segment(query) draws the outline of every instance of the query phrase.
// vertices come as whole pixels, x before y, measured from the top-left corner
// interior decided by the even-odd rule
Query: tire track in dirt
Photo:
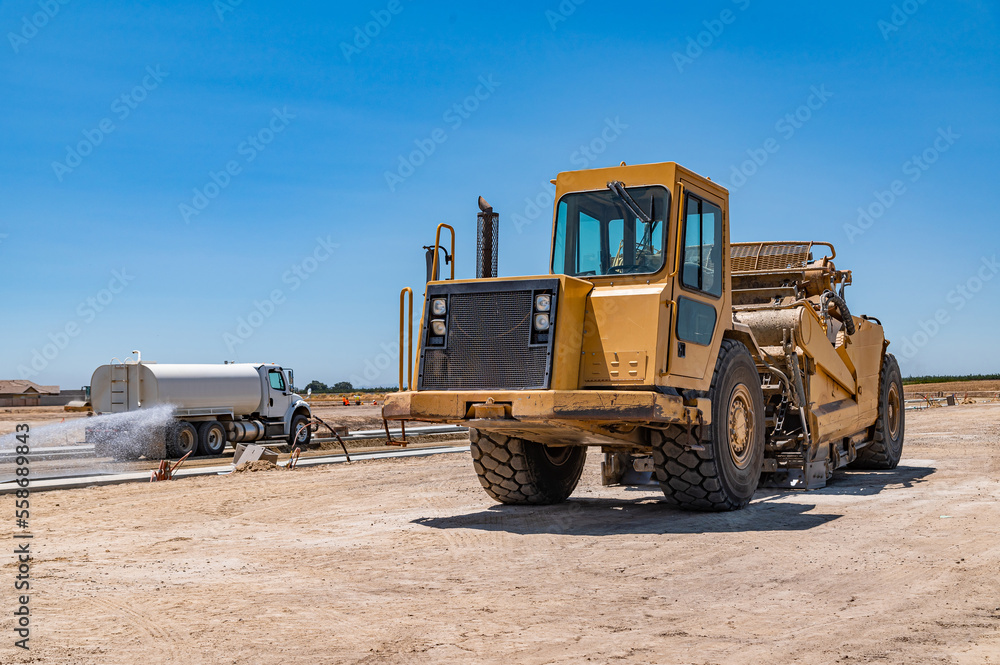
[[[133,603],[126,604],[105,598],[91,596],[78,599],[85,606],[90,605],[112,615],[126,618],[125,625],[133,629],[141,644],[141,650],[136,650],[137,662],[162,656],[159,662],[170,663],[181,662],[204,664],[199,646],[192,644],[190,633],[179,628],[176,623],[161,614],[154,619],[149,618],[144,614],[136,610]]]

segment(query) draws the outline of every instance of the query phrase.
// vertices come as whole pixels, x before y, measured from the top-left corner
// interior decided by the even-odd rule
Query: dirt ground
[[[1000,404],[909,412],[903,462],[894,472],[839,472],[830,487],[807,493],[760,492],[747,510],[725,514],[685,514],[661,504],[657,489],[601,488],[598,455],[591,455],[582,484],[568,504],[550,507],[500,507],[489,500],[475,479],[467,453],[408,459],[34,494],[32,498],[32,649],[27,654],[13,648],[14,557],[1,557],[0,663],[90,664],[173,663],[583,663],[772,664],[881,663],[981,665],[1000,662],[1000,487]],[[3,496],[0,539],[11,544],[15,500]]]

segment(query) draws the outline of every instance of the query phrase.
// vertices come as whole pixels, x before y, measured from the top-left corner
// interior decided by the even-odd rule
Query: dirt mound
[[[273,462],[266,460],[254,460],[256,461],[240,463],[233,472],[240,473],[275,470],[279,467]]]

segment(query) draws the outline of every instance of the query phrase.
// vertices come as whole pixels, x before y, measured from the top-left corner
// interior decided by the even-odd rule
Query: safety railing
[[[413,354],[413,323],[414,295],[412,289],[408,287],[402,290],[400,294],[399,364],[399,391],[413,390],[414,359]],[[451,237],[450,246],[451,250],[450,254],[446,252],[446,257],[450,257],[450,279],[455,280],[455,262],[454,257],[456,238],[455,230],[452,226],[443,223],[438,225],[435,238],[434,255],[431,272],[431,278],[436,279],[438,275],[442,230],[448,229]],[[404,356],[404,346],[406,351]]]
[[[452,258],[450,263],[451,269],[451,280],[455,280],[455,262],[454,258],[455,252],[455,232],[454,228],[447,224],[442,223],[438,225],[436,233],[433,266],[431,274],[433,279],[437,279],[439,266],[439,252],[442,229],[448,229],[451,236],[451,250],[450,255]]]
[[[412,388],[413,366],[413,292],[411,288],[403,288],[400,294],[400,318],[399,341],[399,392]],[[406,365],[407,371],[407,380],[404,385],[404,361]],[[407,352],[405,358],[403,352],[405,344]],[[409,304],[408,315],[406,311],[407,299]]]

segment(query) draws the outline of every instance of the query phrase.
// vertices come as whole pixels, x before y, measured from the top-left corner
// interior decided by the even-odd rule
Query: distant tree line
[[[984,375],[978,374],[972,374],[961,376],[934,375],[928,376],[908,377],[903,380],[904,385],[945,383],[950,382],[1000,380],[1000,374],[988,374]]]
[[[394,387],[360,388],[355,388],[350,382],[344,381],[338,382],[330,386],[324,383],[315,380],[308,383],[302,391],[308,391],[311,389],[313,394],[330,394],[353,393],[373,393],[394,392],[398,389]]]

